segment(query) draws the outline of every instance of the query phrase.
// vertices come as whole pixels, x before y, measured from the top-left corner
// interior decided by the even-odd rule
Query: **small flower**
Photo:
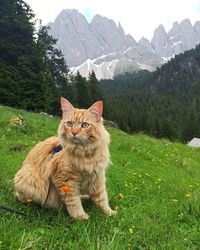
[[[118,200],[124,199],[124,195],[121,193],[119,193],[117,197]]]
[[[129,233],[132,234],[133,234],[133,228],[129,228]]]
[[[172,202],[178,202],[178,200],[176,199],[172,199]]]
[[[183,218],[184,214],[181,212],[178,216],[179,218]]]
[[[187,197],[191,197],[192,194],[189,192],[184,195]]]
[[[135,226],[133,226],[128,229],[130,234],[133,234],[134,232]]]

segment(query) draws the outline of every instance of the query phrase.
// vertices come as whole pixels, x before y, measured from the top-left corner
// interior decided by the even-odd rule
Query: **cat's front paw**
[[[84,212],[85,213],[78,213],[74,216],[71,216],[75,219],[80,220],[88,220],[89,219],[89,215],[88,214]]]
[[[102,211],[109,216],[112,216],[116,214],[118,212],[115,210],[110,209],[112,208],[108,208]]]

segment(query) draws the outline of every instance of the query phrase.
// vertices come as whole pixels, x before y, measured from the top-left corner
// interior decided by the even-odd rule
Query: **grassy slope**
[[[184,145],[172,143],[166,140],[157,140],[141,134],[130,136],[118,130],[109,128],[112,140],[110,149],[113,164],[107,171],[107,182],[110,204],[118,209],[118,214],[111,218],[105,216],[89,201],[84,202],[85,209],[91,216],[89,221],[72,221],[64,210],[59,212],[49,211],[40,212],[39,208],[33,204],[29,205],[22,204],[15,200],[13,193],[13,178],[30,148],[37,142],[55,134],[60,121],[48,117],[0,106],[0,203],[16,209],[25,213],[27,217],[0,211],[0,249],[94,249],[112,250],[121,249],[200,249],[200,226],[199,222],[200,212],[200,203],[199,199],[200,191],[199,181],[200,177],[200,150],[190,148]],[[26,121],[26,125],[20,126],[11,126],[9,120],[20,112]]]

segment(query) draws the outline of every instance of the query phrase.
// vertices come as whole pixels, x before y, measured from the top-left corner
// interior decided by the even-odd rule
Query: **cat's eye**
[[[81,125],[82,128],[88,128],[89,127],[89,123],[85,122],[84,121]]]
[[[66,127],[73,127],[73,125],[72,121],[68,121],[64,123],[68,126]]]

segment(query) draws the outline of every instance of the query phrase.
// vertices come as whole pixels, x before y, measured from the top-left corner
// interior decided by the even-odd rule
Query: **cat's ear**
[[[99,121],[102,115],[103,109],[103,103],[102,101],[98,101],[94,103],[88,110],[90,114],[94,117],[96,121]]]
[[[73,105],[67,100],[65,98],[61,97],[61,110],[63,111],[63,115],[67,114],[69,112],[73,109],[74,109]]]

